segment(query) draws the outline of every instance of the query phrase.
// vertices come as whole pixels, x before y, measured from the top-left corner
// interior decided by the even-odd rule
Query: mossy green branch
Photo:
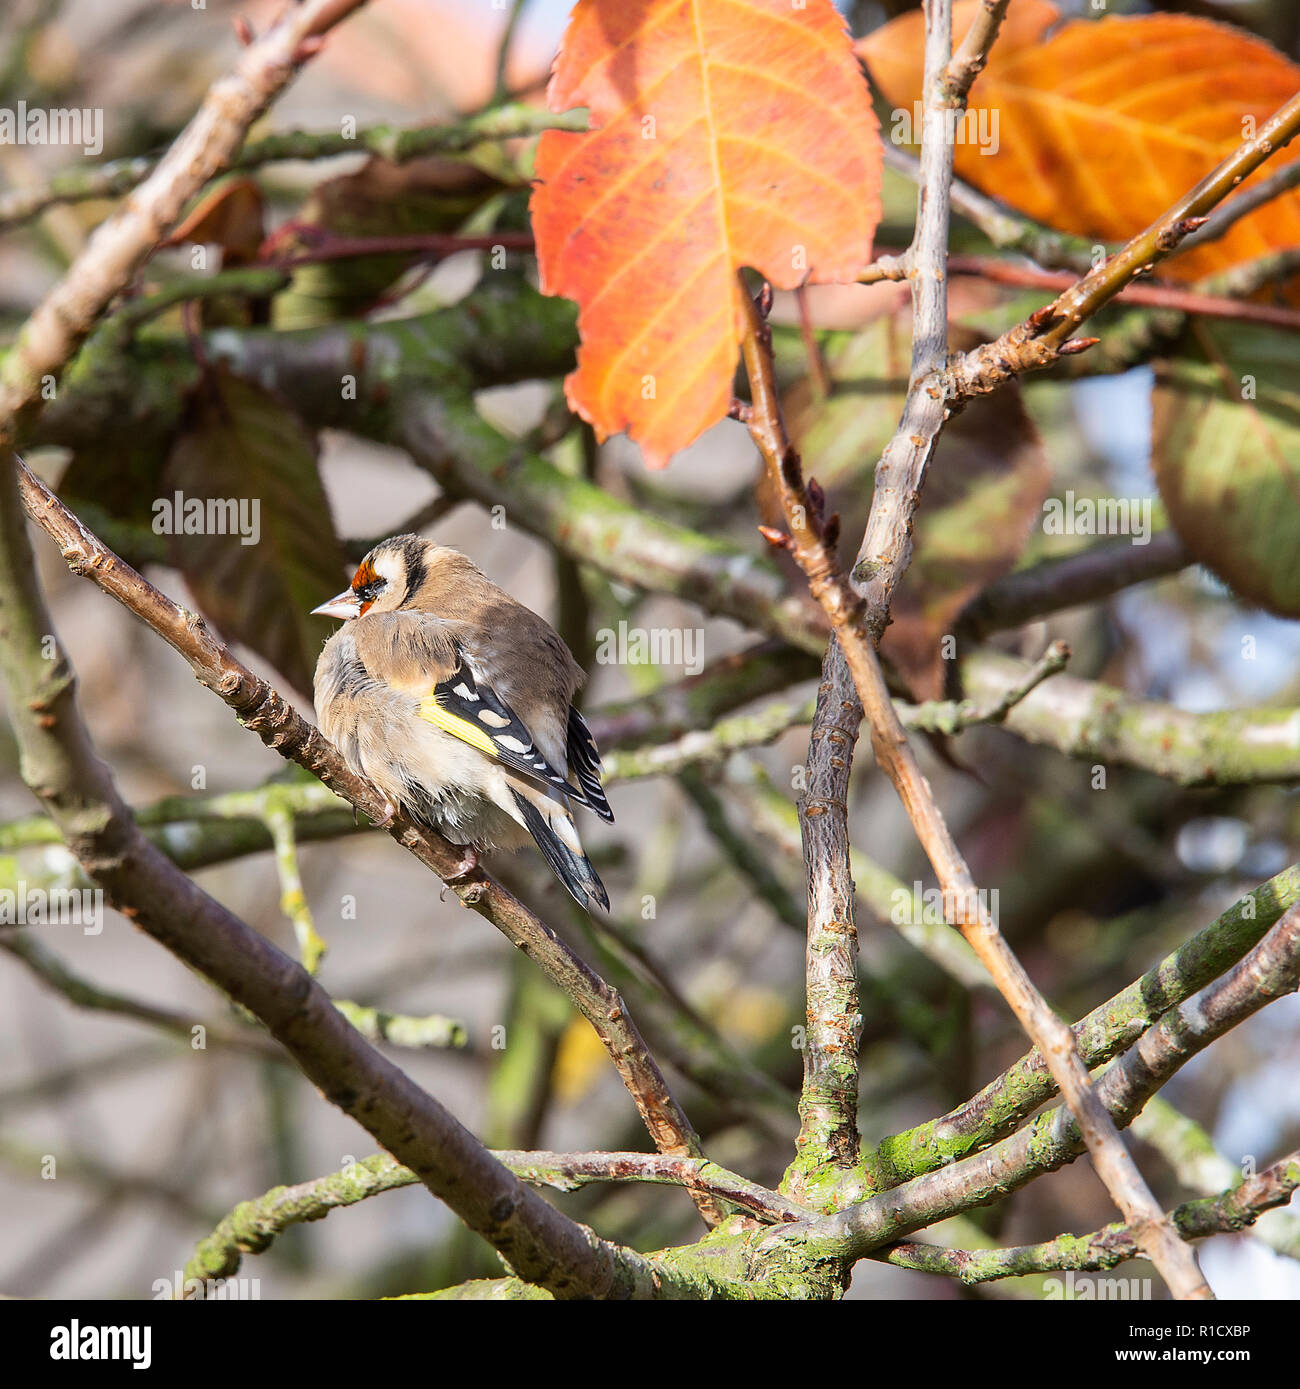
[[[892,1247],[882,1256],[896,1266],[957,1278],[968,1286],[1022,1275],[1066,1271],[1105,1271],[1142,1254],[1125,1224],[1113,1223],[1086,1236],[1066,1234],[1036,1245],[986,1250],[948,1249],[908,1241]],[[1300,1153],[1294,1153],[1222,1194],[1186,1202],[1169,1213],[1183,1239],[1199,1239],[1222,1233],[1236,1233],[1249,1228],[1266,1212],[1286,1204],[1300,1184]]]
[[[1080,1058],[1090,1067],[1100,1066],[1127,1048],[1159,1018],[1237,963],[1300,898],[1300,865],[1293,865],[1250,893],[1107,1002],[1095,1009],[1073,1027]],[[982,1150],[1011,1131],[1057,1092],[1055,1084],[1036,1049],[1027,1054],[969,1101],[948,1114],[881,1140],[867,1158],[879,1184],[892,1187]]]
[[[383,123],[359,127],[354,131],[286,131],[246,142],[227,167],[232,171],[247,172],[274,162],[316,160],[366,153],[397,163],[427,155],[455,156],[470,153],[485,143],[528,137],[547,129],[585,131],[589,120],[584,109],[558,113],[513,103],[496,107],[452,125],[407,127]],[[137,187],[156,166],[156,158],[139,156],[90,167],[70,167],[54,175],[46,186],[14,190],[0,197],[0,227],[22,224],[54,205],[120,197]]]

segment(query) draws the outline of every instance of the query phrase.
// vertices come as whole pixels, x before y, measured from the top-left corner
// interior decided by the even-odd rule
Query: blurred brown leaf
[[[342,587],[346,566],[318,472],[316,440],[288,407],[258,386],[220,369],[209,375],[197,392],[185,428],[173,444],[162,478],[163,500],[171,504],[171,553],[203,612],[228,639],[240,641],[266,658],[299,691],[310,694],[316,655],[337,624],[307,614]],[[256,542],[248,544],[231,522],[234,514],[242,524],[256,517]],[[194,505],[201,507],[203,533],[184,533]],[[211,523],[220,518],[225,534]]]
[[[1015,387],[972,402],[944,428],[915,520],[913,561],[897,593],[882,650],[904,676],[918,699],[937,698],[943,691],[945,667],[940,642],[965,604],[984,586],[1013,567],[1041,510],[1050,480],[1042,443]],[[825,358],[834,386],[829,399],[819,400],[805,381],[786,392],[787,423],[807,471],[825,489],[827,513],[840,512],[842,561],[851,565],[867,521],[876,463],[896,428],[904,403],[910,358],[910,313],[903,311],[871,321],[857,333],[832,335],[825,343]],[[779,524],[770,495],[761,495],[764,518]],[[975,345],[972,334],[954,333],[955,350]]]

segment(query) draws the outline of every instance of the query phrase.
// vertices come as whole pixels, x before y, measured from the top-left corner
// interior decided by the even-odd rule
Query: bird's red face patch
[[[359,615],[363,615],[373,603],[385,581],[379,578],[368,559],[359,566],[352,581],[351,587],[360,604]]]

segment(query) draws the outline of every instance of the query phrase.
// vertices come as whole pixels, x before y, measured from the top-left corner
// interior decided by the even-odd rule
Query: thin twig
[[[508,72],[516,30],[528,0],[513,0],[510,12],[507,18],[498,47],[495,68],[494,104],[499,104],[507,98],[509,90]]]
[[[244,1051],[264,1059],[280,1055],[280,1049],[268,1036],[253,1029],[229,1029],[218,1023],[202,1021],[101,987],[77,975],[28,933],[6,933],[0,940],[0,946],[76,1007],[107,1013],[139,1021],[191,1044],[201,1030],[205,1043]]]
[[[238,1271],[243,1253],[263,1253],[283,1231],[297,1224],[315,1220],[376,1195],[416,1184],[418,1177],[387,1153],[377,1153],[336,1172],[292,1186],[278,1186],[233,1208],[212,1233],[199,1242],[185,1269],[185,1279],[200,1285],[206,1280],[230,1277]],[[644,1182],[677,1185],[708,1194],[743,1208],[766,1223],[789,1222],[808,1213],[780,1195],[705,1160],[676,1158],[627,1152],[567,1153],[496,1150],[493,1155],[525,1182],[570,1191],[595,1182]]]
[[[1228,198],[1208,216],[1204,224],[1184,241],[1183,250],[1196,249],[1220,239],[1241,219],[1260,207],[1300,185],[1300,160],[1296,160],[1264,179]]]
[[[961,42],[953,54],[940,80],[942,88],[949,99],[958,102],[963,106],[970,87],[987,64],[990,49],[995,41],[1006,14],[1010,0],[983,0]]]
[[[1206,293],[1194,286],[1129,284],[1113,297],[1116,304],[1157,308],[1231,321],[1259,323],[1292,331],[1300,330],[1300,311],[1277,305],[1250,302],[1234,295],[1251,293],[1265,284],[1293,273],[1300,258],[1293,249],[1247,263],[1250,268],[1234,267],[1239,274],[1224,293]],[[955,255],[949,258],[949,273],[977,277],[988,282],[1028,288],[1064,289],[1074,284],[1077,277],[1068,271],[1040,269],[987,256]]]
[[[264,820],[272,839],[276,867],[281,889],[280,908],[293,925],[302,965],[310,975],[315,975],[328,947],[317,931],[304,891],[299,867],[294,812],[282,797],[272,794],[267,803]]]
[[[971,699],[960,701],[933,701],[914,706],[897,705],[897,711],[901,722],[909,729],[952,734],[970,726],[1003,722],[1011,710],[1047,679],[1064,669],[1070,654],[1069,648],[1062,640],[1051,643],[1044,655],[1025,671],[1024,675],[997,694],[981,700]]]
[[[1078,274],[1086,273],[1094,264],[1094,243],[1081,237],[1059,232],[1032,221],[1000,204],[955,177],[950,188],[952,210],[967,219],[999,249],[1021,252],[1041,266],[1073,270]],[[921,177],[919,159],[887,141],[884,145],[885,163],[911,181],[919,183]]]
[[[363,4],[365,0],[308,0],[290,7],[243,51],[232,70],[210,88],[197,113],[133,196],[99,227],[60,281],[30,315],[19,338],[0,366],[0,456],[6,457],[27,418],[39,409],[42,399],[113,298],[127,288],[144,261],[175,224],[189,198],[230,162],[252,123],[320,46],[327,32]]]
[[[512,104],[496,107],[452,125],[403,127],[386,124],[360,127],[351,138],[336,131],[286,131],[246,143],[226,166],[233,171],[249,171],[274,162],[335,158],[364,152],[395,163],[429,155],[455,156],[485,143],[530,137],[550,128],[578,132],[587,129],[586,111],[553,113],[540,108]],[[44,187],[13,190],[0,195],[0,228],[16,226],[33,218],[53,205],[122,196],[138,186],[158,166],[156,157],[138,156],[87,169],[73,168],[60,172]]]

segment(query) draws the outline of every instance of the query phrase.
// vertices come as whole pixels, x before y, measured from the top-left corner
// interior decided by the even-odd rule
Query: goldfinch
[[[345,620],[324,646],[316,668],[314,686],[318,723],[352,768],[375,784],[393,805],[467,849],[461,873],[473,870],[480,850],[519,847],[531,837],[563,885],[585,909],[594,901],[609,910],[608,895],[581,845],[570,807],[576,802],[612,823],[614,817],[602,790],[600,756],[593,737],[571,701],[584,676],[564,642],[545,620],[494,585],[463,553],[410,534],[382,541],[363,558],[349,588],[312,612]]]

